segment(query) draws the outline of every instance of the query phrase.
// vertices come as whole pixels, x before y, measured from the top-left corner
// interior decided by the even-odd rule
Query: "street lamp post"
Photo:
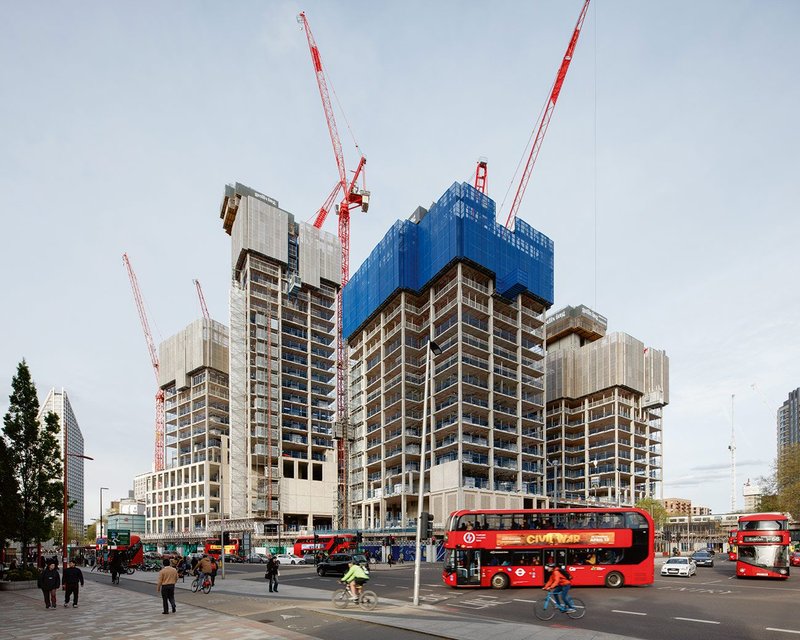
[[[419,605],[419,589],[421,554],[420,543],[421,543],[422,509],[424,494],[424,475],[425,447],[429,392],[431,363],[433,355],[439,355],[443,352],[435,342],[429,340],[426,347],[426,360],[421,438],[420,461],[417,514],[416,522],[414,583],[413,602],[414,607]]]
[[[553,508],[558,508],[558,504],[557,502],[558,496],[558,492],[557,471],[560,461],[556,460],[547,461],[553,469],[554,482],[553,501]]]
[[[68,539],[68,502],[67,479],[67,463],[68,457],[83,458],[81,459],[93,460],[92,457],[80,454],[67,453],[67,428],[64,424],[64,448],[63,471],[63,505],[62,528],[62,569],[66,569],[68,560],[68,551],[67,547]]]
[[[100,507],[99,528],[99,534],[96,538],[102,538],[103,536],[103,490],[110,490],[106,487],[100,487]]]

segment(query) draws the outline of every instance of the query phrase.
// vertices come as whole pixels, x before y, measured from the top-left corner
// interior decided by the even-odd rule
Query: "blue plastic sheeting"
[[[554,302],[554,250],[552,240],[517,217],[513,232],[496,222],[494,201],[467,183],[454,183],[418,223],[408,220],[400,220],[395,223],[348,282],[343,291],[343,334],[348,340],[398,290],[420,291],[454,260],[468,260],[493,273],[497,292],[504,297],[513,298],[520,293],[529,292],[549,306]]]

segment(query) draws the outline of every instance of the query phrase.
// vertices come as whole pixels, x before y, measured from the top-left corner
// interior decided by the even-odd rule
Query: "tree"
[[[13,467],[11,453],[4,438],[0,436],[0,477],[2,481],[0,485],[0,551],[5,550],[7,541],[17,538],[15,524],[18,520],[20,510],[19,489],[17,479],[13,472]]]
[[[9,408],[4,417],[3,433],[9,454],[10,470],[17,483],[17,497],[19,508],[14,526],[15,536],[22,544],[23,552],[32,541],[38,543],[48,538],[55,518],[63,511],[63,492],[61,452],[59,441],[59,420],[56,414],[49,412],[45,417],[43,426],[38,420],[39,406],[36,389],[25,360],[18,365],[17,373],[12,380],[12,393],[9,397]]]
[[[770,476],[760,479],[760,484],[762,491],[762,496],[759,509],[765,511],[790,512],[794,518],[800,517],[800,444],[793,444],[782,447],[773,465],[773,472]]]
[[[658,500],[653,498],[648,497],[640,500],[636,503],[636,507],[649,512],[654,521],[657,530],[661,530],[666,522],[668,514],[662,503]]]
[[[96,541],[98,525],[97,520],[86,527],[86,533],[84,537],[84,544],[89,545],[94,545]]]

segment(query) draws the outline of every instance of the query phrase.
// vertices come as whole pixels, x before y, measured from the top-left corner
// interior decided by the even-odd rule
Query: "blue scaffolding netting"
[[[419,292],[452,262],[460,260],[470,261],[494,274],[497,293],[512,299],[520,293],[528,292],[548,305],[552,305],[554,294],[554,250],[552,240],[517,217],[513,232],[496,222],[494,201],[467,183],[454,183],[418,222],[407,219],[396,221],[343,289],[343,335],[349,340],[398,289]]]

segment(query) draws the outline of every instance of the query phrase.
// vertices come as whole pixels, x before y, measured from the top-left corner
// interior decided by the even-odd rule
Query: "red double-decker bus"
[[[492,587],[498,589],[520,586],[542,587],[545,582],[545,565],[552,564],[564,565],[570,573],[576,586],[606,586],[614,588],[626,585],[646,585],[654,582],[654,528],[652,519],[648,512],[634,508],[521,510],[465,510],[453,512],[447,522],[444,545],[446,551],[443,578],[445,584],[454,587]]]
[[[790,535],[787,515],[779,513],[760,513],[740,516],[736,536],[737,554],[736,577],[759,577],[785,579],[789,577],[789,555]]]
[[[358,548],[357,537],[355,534],[318,534],[304,536],[297,538],[293,546],[293,554],[302,558],[305,554],[321,552],[328,555],[341,552],[352,551]]]
[[[207,538],[204,543],[204,553],[218,560],[220,559],[222,548],[219,537],[215,538]],[[226,555],[230,555],[239,556],[240,552],[240,541],[238,538],[226,537],[226,541],[224,547],[224,551]]]

